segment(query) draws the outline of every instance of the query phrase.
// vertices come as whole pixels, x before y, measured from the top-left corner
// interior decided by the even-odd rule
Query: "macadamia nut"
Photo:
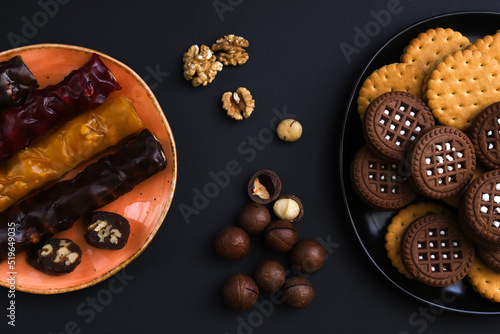
[[[293,119],[285,119],[278,124],[277,130],[277,134],[280,139],[284,141],[290,142],[294,142],[298,140],[301,136],[303,131],[302,125],[297,121]]]
[[[299,214],[300,212],[300,208],[297,202],[296,203],[293,199],[287,198],[283,198],[276,201],[273,207],[274,212],[278,218],[291,221],[295,219]]]

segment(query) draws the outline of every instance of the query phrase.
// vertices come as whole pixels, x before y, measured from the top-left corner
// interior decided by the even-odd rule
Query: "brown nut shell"
[[[279,220],[269,224],[264,233],[264,239],[267,246],[272,250],[276,252],[284,253],[290,251],[293,247],[297,241],[297,230],[291,222],[284,220]]]
[[[255,281],[251,277],[238,273],[228,279],[224,285],[223,290],[223,297],[228,306],[236,310],[245,310],[253,306],[259,295],[259,289]]]
[[[215,247],[218,254],[222,257],[229,260],[237,260],[241,259],[246,256],[250,248],[250,239],[247,233],[240,227],[231,226],[225,228],[220,232],[216,238],[215,243]]]
[[[269,211],[263,204],[255,203],[248,203],[240,212],[238,218],[239,225],[249,234],[257,234],[262,233],[271,221],[271,216]]]
[[[300,277],[292,277],[286,281],[282,289],[285,301],[289,306],[297,308],[302,308],[308,305],[312,302],[314,295],[314,290],[311,284],[307,279]]]
[[[254,174],[250,179],[248,185],[248,193],[252,201],[262,204],[267,204],[275,200],[280,195],[281,189],[281,182],[277,174],[270,170],[261,170]]]
[[[291,252],[290,259],[291,263],[298,268],[301,272],[306,273],[314,273],[318,271],[322,268],[326,254],[325,250],[321,244],[315,240],[309,239],[304,239],[297,243],[293,248]]]
[[[302,203],[299,198],[294,195],[287,194],[285,195],[281,195],[275,202],[273,206],[273,210],[275,214],[278,218],[283,220],[287,220],[293,223],[299,221],[303,218],[304,212],[304,208]],[[296,215],[290,216],[290,208],[289,204],[285,209],[285,214],[279,212],[280,210],[278,207],[281,200],[289,200],[293,201],[297,204],[299,212]],[[291,210],[295,211],[294,209]]]
[[[285,282],[286,278],[286,272],[283,266],[277,261],[272,260],[268,260],[261,263],[257,268],[255,274],[255,279],[260,289],[267,292],[270,292],[278,290],[282,287]]]

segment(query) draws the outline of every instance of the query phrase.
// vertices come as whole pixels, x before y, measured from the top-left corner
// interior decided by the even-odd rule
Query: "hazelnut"
[[[278,124],[277,130],[277,134],[280,139],[287,142],[294,142],[298,140],[301,136],[303,131],[302,126],[298,121],[291,119],[285,119]]]
[[[248,235],[242,228],[232,226],[223,229],[218,235],[215,242],[216,252],[222,257],[229,260],[238,260],[244,258],[247,254],[250,248],[250,239]]]
[[[304,273],[314,273],[320,270],[323,265],[326,253],[324,249],[319,242],[311,239],[304,239],[297,243],[293,248],[290,255],[290,259],[291,263]]]
[[[290,251],[297,241],[297,233],[296,229],[293,224],[288,221],[284,220],[279,220],[274,222],[273,222],[266,228],[264,237],[266,245],[272,250],[278,252],[284,253]]]
[[[314,296],[314,290],[311,284],[307,279],[300,277],[292,277],[286,281],[282,289],[283,294],[285,301],[289,306],[297,308],[302,308],[310,304]]]
[[[254,304],[257,299],[259,294],[259,290],[257,285],[251,277],[238,273],[228,279],[224,285],[223,290],[223,297],[230,308],[237,310],[245,310],[249,308]]]
[[[268,260],[261,263],[256,270],[255,275],[255,279],[257,283],[261,290],[268,292],[279,290],[283,285],[285,281],[286,277],[286,273],[284,267],[277,261],[272,260]]]
[[[246,205],[243,210],[239,212],[238,220],[240,225],[247,233],[252,234],[257,234],[262,233],[269,224],[271,220],[271,216],[268,209],[264,205],[257,203],[251,203]]]
[[[273,210],[275,214],[279,219],[286,220],[293,222],[301,220],[303,216],[304,212],[303,206],[301,200],[295,196],[291,195],[283,195],[275,202],[273,206]]]
[[[261,170],[253,175],[250,180],[248,184],[248,193],[252,201],[262,204],[267,204],[275,200],[279,195],[281,191],[281,182],[277,174],[270,170]]]

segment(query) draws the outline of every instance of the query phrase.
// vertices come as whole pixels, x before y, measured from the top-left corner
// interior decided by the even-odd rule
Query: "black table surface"
[[[339,173],[339,149],[342,123],[351,91],[363,68],[376,51],[394,35],[411,24],[435,15],[466,10],[500,11],[500,2],[492,0],[460,1],[413,0],[297,1],[293,0],[123,1],[42,0],[4,2],[0,14],[0,51],[29,44],[56,43],[84,46],[110,55],[131,67],[149,84],[160,103],[173,131],[178,152],[178,181],[173,202],[162,226],[145,252],[116,275],[92,287],[58,295],[16,294],[16,327],[7,325],[7,288],[0,288],[0,332],[33,333],[347,333],[458,333],[483,332],[497,329],[498,316],[472,315],[446,311],[416,301],[392,285],[371,263],[357,239],[344,206]],[[248,310],[240,312],[229,309],[222,299],[222,286],[227,278],[238,272],[251,275],[259,263],[266,259],[277,259],[288,265],[287,256],[268,251],[260,236],[251,236],[252,248],[245,259],[233,262],[218,258],[213,245],[217,233],[226,226],[237,225],[238,211],[249,202],[246,185],[251,175],[260,169],[272,169],[281,177],[283,192],[297,195],[305,205],[304,219],[296,225],[300,237],[322,240],[327,247],[327,257],[323,269],[307,277],[315,287],[314,301],[304,309],[292,309],[268,294],[262,294],[257,304]],[[244,66],[225,68],[209,86],[195,88],[182,77],[182,54],[193,44],[212,44],[217,38],[233,32],[250,40],[249,60]],[[240,122],[229,119],[221,107],[220,96],[241,86],[248,87],[256,101],[256,109],[250,118]],[[304,127],[303,137],[295,143],[283,143],[272,133],[276,119],[296,118]],[[207,192],[206,186],[214,183],[214,175],[224,172],[235,160],[240,168],[216,189],[212,188],[206,201],[195,203],[197,194]],[[362,44],[346,52],[345,45],[355,46],[357,33],[379,19],[382,12],[388,13]]]

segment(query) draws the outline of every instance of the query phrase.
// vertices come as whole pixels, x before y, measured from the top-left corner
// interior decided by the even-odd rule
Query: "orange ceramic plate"
[[[131,232],[128,243],[123,249],[116,251],[102,250],[88,245],[83,237],[84,231],[83,221],[77,221],[72,228],[56,236],[71,239],[83,249],[82,262],[74,272],[60,276],[50,276],[34,269],[26,261],[26,253],[16,255],[15,269],[11,271],[6,260],[0,264],[0,284],[10,288],[9,272],[15,272],[15,289],[22,291],[40,294],[53,294],[81,289],[98,283],[118,272],[141,254],[153,238],[164,220],[173,198],[177,175],[176,149],[172,132],[160,106],[147,84],[131,69],[117,60],[96,51],[81,47],[55,44],[39,44],[10,50],[0,53],[0,61],[4,61],[16,55],[21,55],[23,60],[38,80],[40,87],[57,83],[73,70],[78,68],[87,62],[92,53],[98,53],[115,76],[122,87],[120,91],[112,93],[111,97],[122,93],[133,102],[139,116],[161,143],[167,158],[168,165],[166,169],[138,185],[133,190],[102,209],[119,213],[129,220],[131,227]],[[75,171],[66,177],[74,176]]]

